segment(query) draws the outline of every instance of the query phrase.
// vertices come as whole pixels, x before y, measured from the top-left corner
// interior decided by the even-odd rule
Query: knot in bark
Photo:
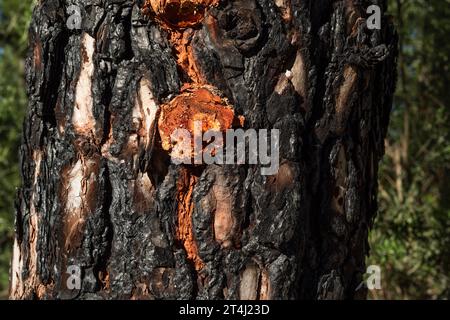
[[[263,23],[262,14],[259,8],[253,0],[249,1],[244,1],[230,2],[224,10],[219,12],[217,16],[217,20],[219,28],[219,35],[225,43],[231,41],[231,42],[241,53],[248,54],[260,44],[263,33]]]

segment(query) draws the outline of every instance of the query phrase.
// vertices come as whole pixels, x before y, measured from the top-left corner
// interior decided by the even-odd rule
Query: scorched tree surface
[[[276,0],[149,0],[145,1],[103,0],[41,0],[36,4],[30,29],[30,49],[26,67],[29,104],[20,151],[23,183],[16,202],[16,235],[11,272],[11,299],[33,299],[339,299],[364,297],[364,290],[355,291],[365,272],[365,257],[369,251],[367,235],[377,209],[377,166],[382,155],[395,84],[396,34],[386,13],[386,1]],[[280,169],[275,176],[263,176],[258,165],[174,165],[170,158],[170,132],[180,126],[191,130],[193,119],[202,119],[205,129],[214,128],[224,131],[231,128],[280,129]],[[382,9],[381,30],[368,30],[366,8],[375,3]],[[70,266],[81,268],[81,288],[68,288]],[[79,8],[82,18],[79,28],[67,20],[73,18],[73,5]]]

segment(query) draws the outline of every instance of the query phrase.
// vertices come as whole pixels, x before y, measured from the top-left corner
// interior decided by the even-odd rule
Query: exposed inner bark
[[[205,266],[198,254],[198,249],[197,244],[193,230],[192,222],[193,214],[193,191],[198,179],[188,169],[184,169],[179,178],[177,187],[178,191],[177,197],[178,217],[177,238],[182,244],[186,251],[188,259],[193,262],[197,271],[199,271]]]
[[[75,106],[72,117],[72,123],[77,134],[87,136],[91,135],[95,127],[95,121],[93,113],[92,79],[94,72],[94,64],[93,57],[95,49],[95,39],[85,33],[83,36],[81,46],[81,54],[82,64],[75,93]]]
[[[191,135],[193,144],[195,132],[195,125],[201,125],[200,132],[202,135],[209,130],[223,132],[231,128],[235,120],[234,111],[223,98],[213,93],[214,88],[206,87],[194,88],[188,87],[168,104],[162,106],[162,111],[158,127],[163,149],[168,151],[172,149],[171,135],[178,129],[186,129]]]
[[[154,13],[158,19],[159,19],[170,27],[183,28],[196,26],[204,17],[205,11],[208,7],[213,6],[218,4],[219,0],[146,0],[144,6],[144,12],[148,14]]]

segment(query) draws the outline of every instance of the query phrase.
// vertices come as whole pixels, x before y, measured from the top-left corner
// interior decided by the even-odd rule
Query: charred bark
[[[18,299],[113,299],[339,299],[363,297],[363,292],[354,292],[364,275],[368,232],[377,209],[377,165],[382,156],[395,82],[396,36],[388,17],[383,16],[381,31],[366,28],[366,7],[377,3],[386,12],[386,1],[276,0],[185,0],[159,1],[103,0],[77,1],[44,0],[36,5],[30,30],[30,51],[26,66],[29,103],[20,152],[23,186],[19,189],[16,210],[16,235],[11,272],[11,298]],[[212,113],[223,130],[233,127],[281,130],[281,164],[277,175],[265,177],[255,165],[173,165],[170,160],[170,128],[188,124],[195,115],[208,122]],[[67,28],[70,4],[81,8],[82,23],[79,30]],[[81,269],[81,287],[74,291],[67,287],[69,265]]]

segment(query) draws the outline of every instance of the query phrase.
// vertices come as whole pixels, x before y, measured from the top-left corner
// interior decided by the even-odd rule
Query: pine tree
[[[11,273],[11,298],[64,299],[68,298],[185,299],[337,299],[365,297],[364,290],[356,291],[364,275],[368,232],[377,209],[377,166],[384,152],[384,143],[395,86],[397,37],[388,17],[381,15],[381,29],[367,29],[367,10],[373,1],[283,0],[87,1],[48,0],[37,3],[32,19],[26,73],[29,106],[25,121],[20,165],[23,182],[17,199],[15,244]],[[280,130],[280,169],[274,176],[263,176],[256,165],[175,165],[170,162],[170,131],[197,118],[205,119],[207,126]],[[376,1],[385,14],[387,1]]]

